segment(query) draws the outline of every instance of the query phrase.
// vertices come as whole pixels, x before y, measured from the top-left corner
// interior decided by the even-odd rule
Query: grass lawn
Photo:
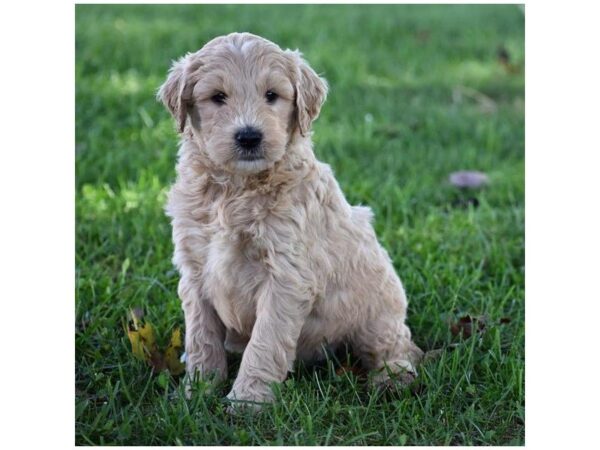
[[[115,6],[76,5],[76,415],[75,438],[77,444],[367,445],[524,444],[524,17],[518,6],[323,6],[315,5]],[[229,417],[222,400],[229,386],[185,400],[177,379],[154,375],[149,367],[134,358],[123,326],[129,307],[142,307],[163,342],[174,327],[183,327],[183,317],[176,291],[178,276],[171,263],[170,225],[162,210],[167,189],[174,178],[177,138],[171,117],[153,97],[173,59],[202,46],[209,38],[234,31],[252,31],[287,47],[301,49],[312,66],[330,82],[330,96],[313,128],[317,158],[330,164],[351,204],[369,204],[376,213],[376,230],[402,278],[409,297],[409,321],[416,343],[425,350],[441,349],[441,355],[422,366],[419,380],[413,387],[377,393],[358,374],[340,371],[336,360],[318,368],[298,368],[281,387],[277,403],[256,416]],[[479,192],[460,192],[448,184],[448,174],[461,168],[487,172],[490,186]],[[467,337],[450,326],[466,315],[482,320],[486,329]],[[503,64],[499,52],[509,56],[509,64]]]

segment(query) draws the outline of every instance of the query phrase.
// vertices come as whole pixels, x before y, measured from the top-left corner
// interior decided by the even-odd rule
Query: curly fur
[[[411,332],[405,324],[407,302],[403,287],[385,250],[379,244],[371,224],[372,212],[368,207],[349,206],[329,166],[315,160],[309,128],[318,115],[327,94],[327,84],[308,65],[297,51],[284,51],[271,42],[247,33],[235,33],[212,40],[196,53],[189,54],[175,63],[158,96],[174,117],[182,134],[176,181],[169,194],[167,213],[172,219],[175,248],[174,261],[181,275],[178,292],[185,312],[187,369],[190,376],[226,378],[227,374],[226,351],[244,352],[238,374],[228,398],[262,403],[272,400],[271,383],[284,381],[296,358],[310,360],[321,356],[323,346],[349,342],[368,369],[381,369],[379,380],[386,380],[391,371],[413,373],[422,353],[411,340]],[[261,130],[264,136],[261,146],[262,158],[256,161],[241,160],[233,138],[237,129],[250,125]],[[220,91],[227,95],[226,104],[215,104],[211,96]],[[264,92],[271,89],[279,95],[274,103],[265,102]]]

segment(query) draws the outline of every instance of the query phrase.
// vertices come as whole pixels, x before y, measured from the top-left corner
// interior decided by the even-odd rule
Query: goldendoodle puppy
[[[181,274],[178,292],[185,315],[188,377],[227,377],[226,351],[244,352],[239,371],[228,399],[258,404],[272,400],[271,383],[284,381],[296,358],[309,360],[321,356],[323,347],[348,342],[368,369],[380,370],[376,378],[384,382],[392,372],[413,375],[422,352],[411,340],[410,329],[405,325],[407,302],[403,287],[385,250],[379,244],[371,224],[372,212],[368,207],[349,206],[329,166],[315,159],[311,139],[311,123],[316,119],[327,94],[327,84],[305,62],[298,51],[282,50],[271,42],[248,33],[235,33],[209,41],[203,48],[176,61],[157,95],[176,119],[181,136],[176,181],[169,194],[167,211],[172,220],[175,248],[174,261]]]

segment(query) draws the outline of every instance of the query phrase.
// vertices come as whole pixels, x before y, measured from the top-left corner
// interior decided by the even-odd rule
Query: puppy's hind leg
[[[180,280],[178,293],[182,301],[182,307],[184,311],[186,328],[185,335],[185,350],[187,355],[186,370],[186,396],[190,398],[193,381],[199,379],[218,382],[227,378],[227,363],[224,345],[225,335],[225,328],[209,301],[200,294],[200,288],[198,284],[186,278]]]
[[[384,315],[370,322],[354,335],[353,349],[366,369],[376,371],[373,380],[376,384],[385,384],[393,380],[397,381],[403,384],[410,384],[417,375],[417,367],[424,353],[412,342],[410,330],[404,323],[404,317],[396,317],[388,315]]]

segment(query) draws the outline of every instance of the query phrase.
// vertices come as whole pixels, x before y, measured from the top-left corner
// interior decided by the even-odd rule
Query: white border
[[[4,7],[0,20],[3,66],[1,71],[3,143],[0,153],[0,178],[2,197],[1,267],[3,276],[0,298],[3,302],[1,335],[4,346],[2,378],[3,446],[61,448],[74,446],[74,278],[74,6],[72,2],[16,2]],[[596,12],[591,9],[592,2],[567,2],[529,1],[526,7],[526,66],[527,88],[526,143],[527,185],[526,235],[527,251],[526,300],[527,321],[526,408],[526,444],[532,448],[587,448],[597,445],[598,401],[598,342],[599,294],[595,283],[600,274],[598,261],[600,228],[597,197],[600,192],[598,121],[600,71],[597,56],[600,39]]]
[[[599,289],[595,286],[600,274],[598,260],[600,228],[597,197],[600,192],[598,116],[600,68],[596,55],[600,36],[596,12],[587,7],[592,2],[531,2],[526,5],[526,321],[526,444],[534,448],[587,448],[598,444],[598,351]]]
[[[2,368],[1,374],[2,396],[2,431],[0,438],[5,449],[22,445],[45,448],[72,447],[74,440],[74,169],[74,8],[70,3],[33,2],[13,3],[3,5],[0,21],[2,108],[2,147],[0,151],[2,226],[0,248],[2,252],[1,316]]]

